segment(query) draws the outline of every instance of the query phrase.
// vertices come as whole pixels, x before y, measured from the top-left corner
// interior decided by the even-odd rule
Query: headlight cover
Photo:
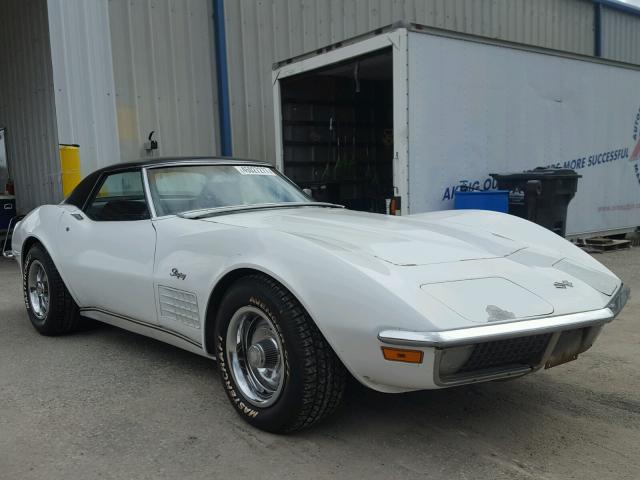
[[[626,304],[630,296],[630,288],[622,284],[618,291],[611,300],[607,306],[613,313],[615,319],[620,313]]]

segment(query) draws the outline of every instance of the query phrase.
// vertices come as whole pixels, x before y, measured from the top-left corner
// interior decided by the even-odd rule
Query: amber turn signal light
[[[386,360],[410,363],[414,363],[418,364],[422,363],[423,359],[423,352],[418,350],[412,350],[388,347],[381,347],[383,355]]]

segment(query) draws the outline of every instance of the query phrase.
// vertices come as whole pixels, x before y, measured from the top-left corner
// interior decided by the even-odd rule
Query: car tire
[[[39,245],[35,245],[28,251],[23,264],[23,292],[25,304],[31,323],[40,334],[48,336],[60,335],[70,333],[78,329],[80,322],[79,309],[66,287],[55,265],[46,250]]]
[[[227,292],[221,302],[216,319],[215,338],[216,358],[223,386],[234,408],[247,422],[260,429],[274,433],[284,433],[299,430],[310,426],[334,412],[341,402],[346,380],[345,369],[308,314],[291,293],[270,277],[258,274],[241,278]]]

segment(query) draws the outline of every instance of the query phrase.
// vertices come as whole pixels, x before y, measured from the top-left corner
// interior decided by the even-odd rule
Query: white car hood
[[[332,247],[367,253],[392,265],[411,266],[503,257],[525,248],[525,244],[494,233],[461,225],[452,225],[438,220],[426,222],[413,220],[409,217],[398,217],[336,209],[312,207],[304,207],[292,209],[273,209],[211,217],[205,220],[239,227],[271,229],[314,240]]]

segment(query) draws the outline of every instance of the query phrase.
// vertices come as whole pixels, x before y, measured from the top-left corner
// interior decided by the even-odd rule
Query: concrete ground
[[[22,303],[19,271],[14,263],[0,260],[0,479],[161,479],[230,478],[279,479],[287,478],[462,479],[640,479],[640,248],[597,256],[637,292],[618,321],[607,327],[595,346],[577,361],[515,381],[400,395],[383,395],[357,387],[348,394],[344,408],[327,422],[290,437],[263,433],[246,425],[229,406],[212,362],[164,344],[107,326],[65,337],[44,338],[31,328]]]

